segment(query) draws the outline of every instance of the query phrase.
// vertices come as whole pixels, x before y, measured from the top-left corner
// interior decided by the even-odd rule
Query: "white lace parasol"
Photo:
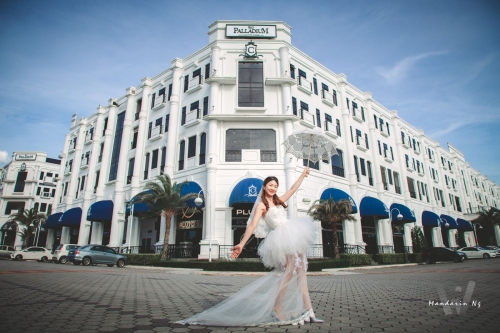
[[[330,161],[331,156],[338,154],[334,143],[319,129],[305,129],[296,132],[291,135],[282,143],[286,149],[285,153],[291,153],[298,159],[307,159],[312,162],[315,163],[321,160],[326,160]]]

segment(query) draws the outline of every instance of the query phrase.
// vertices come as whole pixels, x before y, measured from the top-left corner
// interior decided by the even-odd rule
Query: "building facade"
[[[243,234],[247,217],[264,178],[270,175],[279,177],[281,194],[292,185],[308,163],[313,170],[289,203],[289,217],[304,215],[314,200],[331,197],[350,200],[357,220],[339,223],[340,243],[372,252],[411,251],[411,227],[422,226],[429,245],[457,247],[455,234],[459,234],[469,246],[475,244],[474,227],[470,222],[481,208],[500,205],[500,187],[472,168],[460,151],[451,145],[444,147],[376,101],[370,92],[363,92],[348,82],[346,75],[334,73],[291,44],[291,27],[283,22],[217,21],[209,27],[207,45],[184,59],[174,58],[169,68],[153,77],[145,77],[138,86],[127,88],[124,96],[110,99],[107,106],[99,106],[96,113],[87,118],[73,117],[61,157],[61,189],[57,198],[56,214],[48,219],[48,242],[52,242],[60,227],[61,241],[72,239],[81,244],[100,243],[115,247],[150,247],[163,244],[165,220],[140,217],[147,207],[132,203],[134,196],[143,191],[144,185],[162,173],[168,174],[177,182],[187,182],[182,192],[203,194],[204,204],[200,212],[193,215],[186,212],[175,217],[171,227],[169,243],[178,246],[193,246],[192,256],[207,258],[210,247],[215,258],[220,250],[237,243]],[[340,153],[330,160],[313,163],[285,154],[282,142],[293,132],[305,128],[316,128],[332,138]],[[331,244],[332,231],[316,220],[319,247]],[[491,234],[493,244],[500,242],[498,224]]]
[[[12,161],[3,168],[0,174],[0,237],[1,243],[20,248],[24,245],[18,232],[23,226],[17,225],[17,223],[8,222],[10,215],[23,210],[33,208],[42,213],[50,216],[55,209],[60,163],[59,159],[48,158],[46,153],[42,152],[21,152],[14,152],[12,156]],[[46,240],[46,231],[42,230],[39,235],[38,245],[45,246]],[[35,236],[31,241],[37,241]]]

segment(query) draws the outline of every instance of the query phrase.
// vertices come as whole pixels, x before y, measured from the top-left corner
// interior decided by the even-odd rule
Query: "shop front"
[[[441,220],[439,216],[433,212],[427,211],[423,211],[422,216],[422,224],[424,231],[424,235],[427,247],[433,247],[440,246],[440,242],[438,238],[442,235],[438,234],[438,229],[441,224]]]
[[[393,252],[394,248],[392,241],[384,238],[384,220],[389,218],[389,210],[385,204],[377,198],[366,196],[361,200],[360,207],[361,224],[363,241],[367,244],[365,248],[367,254]]]
[[[411,252],[410,246],[412,246],[411,239],[411,229],[405,226],[406,223],[412,223],[416,222],[416,218],[414,212],[404,205],[403,204],[393,203],[390,207],[390,216],[394,249],[394,253],[402,253]]]

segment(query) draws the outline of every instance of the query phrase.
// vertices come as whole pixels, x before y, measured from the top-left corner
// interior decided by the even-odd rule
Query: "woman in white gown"
[[[306,322],[324,322],[320,319],[315,317],[310,300],[306,278],[307,266],[307,250],[315,239],[316,228],[308,217],[287,219],[285,208],[288,207],[285,203],[298,189],[303,180],[309,173],[308,166],[299,178],[283,196],[278,197],[276,193],[279,186],[277,177],[268,177],[264,180],[261,192],[252,210],[245,233],[240,243],[233,247],[232,259],[237,258],[252,234],[259,238],[267,237],[259,246],[258,253],[266,267],[274,269],[271,272],[251,283],[219,304],[200,313],[176,323],[186,324],[218,326],[259,326],[296,324],[302,324]]]

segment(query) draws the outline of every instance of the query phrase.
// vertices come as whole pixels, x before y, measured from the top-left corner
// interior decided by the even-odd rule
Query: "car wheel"
[[[115,265],[111,264],[107,264],[108,267],[113,267]]]
[[[73,263],[75,265],[80,265],[80,262],[79,262],[75,260]]]
[[[67,260],[66,256],[62,256],[59,260],[59,263],[64,264],[66,264]]]
[[[48,259],[48,258],[44,256],[45,257],[42,257],[40,261],[42,262],[46,262]]]
[[[483,258],[485,259],[489,259],[490,258],[489,254],[485,254],[487,253],[483,254]]]
[[[425,264],[432,264],[433,263],[431,259],[427,259],[425,262],[427,263]]]
[[[92,264],[92,261],[90,257],[85,257],[82,262],[82,263],[84,266],[88,266]]]
[[[123,259],[119,259],[117,262],[117,264],[116,264],[118,268],[123,268],[125,265],[125,261]]]
[[[18,261],[22,261],[23,259],[22,255],[18,255],[14,258]]]

